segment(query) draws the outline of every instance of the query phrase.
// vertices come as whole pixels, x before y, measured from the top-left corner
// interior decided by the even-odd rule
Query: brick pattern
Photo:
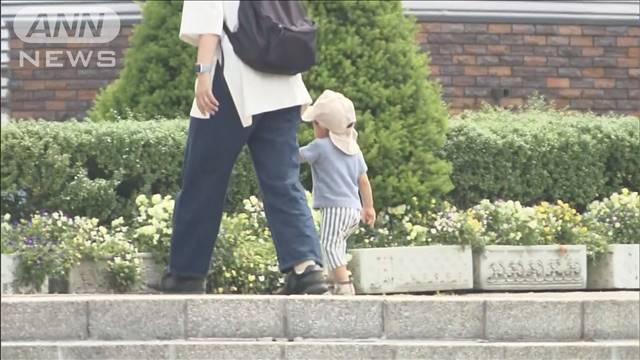
[[[40,118],[50,120],[82,119],[86,114],[99,90],[115,80],[123,66],[124,52],[128,47],[129,37],[132,32],[132,26],[123,25],[118,36],[109,43],[101,44],[40,44],[24,43],[10,30],[9,59],[9,91],[7,100],[11,118]]]
[[[453,112],[477,107],[483,102],[498,103],[504,106],[522,105],[527,97],[537,92],[554,101],[560,107],[568,106],[574,109],[601,112],[615,111],[640,115],[640,26],[549,25],[533,24],[471,24],[423,22],[417,39],[423,50],[430,52],[432,75],[441,82],[445,99]]]

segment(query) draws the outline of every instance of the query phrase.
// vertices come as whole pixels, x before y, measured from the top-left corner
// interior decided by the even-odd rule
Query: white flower
[[[135,198],[136,205],[141,206],[145,206],[148,204],[148,200],[146,196],[144,195],[140,195]]]
[[[154,234],[155,234],[155,227],[152,225],[147,225],[137,229],[137,234],[150,236]]]
[[[397,215],[404,215],[404,214],[406,211],[406,205],[403,204],[395,207],[389,208],[388,211],[390,214]]]
[[[9,222],[11,219],[11,214],[7,213],[5,215],[4,213],[3,219],[4,221]]]
[[[159,194],[155,194],[151,197],[151,201],[153,205],[157,205],[158,204],[162,201],[162,196]]]

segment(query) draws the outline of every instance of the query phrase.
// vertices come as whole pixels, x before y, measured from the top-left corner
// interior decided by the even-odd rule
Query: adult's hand
[[[195,94],[196,102],[197,106],[201,113],[206,114],[214,114],[218,111],[219,103],[215,97],[212,91],[211,86],[211,78],[210,73],[198,73],[198,79]]]

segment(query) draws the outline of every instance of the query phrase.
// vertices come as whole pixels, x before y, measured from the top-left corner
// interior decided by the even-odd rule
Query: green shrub
[[[454,167],[452,178],[455,188],[449,195],[449,199],[458,206],[466,208],[486,198],[492,200],[517,200],[529,206],[542,201],[562,200],[581,210],[590,202],[626,187],[632,190],[638,190],[640,186],[640,144],[639,119],[635,117],[608,116],[553,110],[534,101],[534,105],[516,112],[486,106],[482,111],[465,113],[453,122],[444,149],[444,154]]]
[[[442,147],[447,119],[446,109],[441,100],[440,88],[435,82],[428,80],[429,71],[426,56],[420,51],[415,42],[416,26],[413,20],[404,16],[400,1],[307,1],[309,12],[318,25],[318,64],[304,75],[305,82],[314,98],[327,88],[342,92],[353,101],[358,117],[359,142],[369,166],[369,171],[376,203],[393,206],[409,203],[414,196],[424,199],[441,195],[452,188],[449,178],[450,166],[433,154]],[[312,132],[309,128],[302,136],[303,143],[310,141]]]
[[[143,114],[138,120],[146,120],[161,116],[167,117],[186,116],[192,104],[194,77],[192,67],[195,60],[196,48],[179,40],[180,17],[183,1],[148,1],[142,5],[144,21],[135,27],[130,39],[130,45],[125,54],[124,67],[117,80],[102,91],[97,98],[89,116],[92,120],[117,120]]]
[[[175,194],[179,188],[187,124],[183,121],[173,121],[98,123],[80,123],[74,122],[60,123],[28,121],[10,124],[2,128],[0,152],[1,166],[1,213],[11,213],[15,219],[28,216],[39,209],[60,210],[74,215],[99,218],[104,224],[121,216],[131,220],[136,209],[135,198],[140,194],[164,193]],[[228,209],[240,206],[242,199],[257,192],[252,165],[246,161],[236,165],[227,198]]]
[[[634,155],[640,153],[638,119],[630,117],[605,117],[532,108],[519,113],[489,108],[476,114],[469,113],[456,121],[449,133],[443,153],[454,165],[453,179],[456,189],[449,195],[450,201],[460,208],[473,206],[483,199],[518,201],[525,205],[533,205],[543,201],[553,202],[559,198],[582,212],[588,203],[626,187],[637,192],[640,185],[640,158]],[[131,219],[136,208],[134,199],[140,194],[174,194],[179,188],[187,123],[181,120],[144,122],[126,121],[115,123],[81,123],[17,122],[3,127],[0,149],[1,167],[1,211],[19,219],[40,209],[61,210],[71,214],[99,218],[104,224],[120,216]],[[241,209],[242,200],[259,193],[251,161],[245,154],[236,165],[227,198],[227,211]],[[428,197],[418,195],[405,200],[403,204],[424,212],[430,201]],[[378,158],[367,156],[373,178]],[[376,198],[380,207],[386,208],[395,203]]]
[[[428,72],[426,57],[419,50],[415,43],[416,28],[413,20],[404,17],[400,1],[373,1],[365,2],[343,1],[308,1],[309,13],[318,25],[318,65],[305,75],[305,82],[315,98],[327,87],[341,92],[353,99],[358,115],[361,146],[369,162],[374,193],[378,203],[398,205],[408,201],[414,194],[423,197],[441,195],[451,189],[450,166],[433,154],[443,145],[447,116],[437,83],[427,80]],[[166,2],[147,2],[144,6],[144,20],[134,31],[130,47],[125,56],[125,68],[120,77],[100,95],[90,115],[93,119],[116,120],[123,118],[146,120],[159,116],[170,117],[188,114],[193,96],[193,80],[192,65],[195,58],[195,48],[180,41],[178,37],[181,10],[179,1]],[[304,143],[311,140],[311,132],[309,128],[301,135]],[[305,184],[310,185],[310,171],[304,169]],[[244,154],[239,161],[248,163],[248,157]]]

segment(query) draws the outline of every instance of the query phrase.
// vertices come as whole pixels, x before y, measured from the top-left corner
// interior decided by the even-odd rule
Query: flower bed
[[[71,218],[59,212],[34,214],[30,219],[11,223],[9,215],[4,216],[2,224],[2,252],[7,253],[14,252],[21,261],[3,276],[3,283],[9,274],[16,277],[17,284],[46,289],[45,279],[49,276],[69,278],[68,291],[78,293],[129,292],[148,291],[147,284],[158,282],[161,273],[167,262],[170,244],[173,201],[170,196],[155,195],[150,198],[141,196],[137,198],[138,214],[132,226],[126,227],[122,219],[117,219],[108,226],[100,225],[97,220],[80,217]],[[245,212],[237,214],[224,214],[221,229],[208,280],[208,291],[214,293],[270,293],[279,287],[281,278],[261,203],[254,197],[244,201]]]
[[[454,245],[462,249],[473,249],[476,260],[476,284],[488,284],[498,278],[502,279],[501,289],[507,289],[505,283],[516,284],[520,290],[533,283],[547,285],[553,288],[571,283],[570,288],[583,287],[585,269],[582,252],[587,254],[593,266],[619,246],[608,246],[616,243],[637,245],[640,241],[640,204],[637,193],[624,190],[600,202],[594,202],[585,214],[580,214],[561,200],[553,204],[543,202],[530,208],[513,201],[483,201],[468,210],[460,210],[450,204],[432,202],[428,213],[416,212],[418,200],[414,198],[410,204],[382,210],[376,228],[360,228],[351,240],[350,248],[370,248],[437,245]],[[18,285],[46,290],[45,279],[67,278],[73,269],[91,264],[97,267],[108,289],[88,291],[136,292],[146,283],[156,281],[167,260],[171,235],[173,200],[168,196],[155,195],[149,198],[144,196],[136,198],[137,216],[129,227],[119,218],[107,226],[99,224],[98,220],[80,217],[69,217],[59,212],[34,214],[30,219],[11,223],[10,215],[4,216],[2,224],[2,254],[16,253],[20,260],[14,270]],[[255,196],[243,201],[243,212],[224,214],[208,282],[208,291],[214,293],[270,293],[280,285],[281,277],[261,202]],[[479,275],[484,257],[504,250],[495,246],[519,246],[515,252],[486,266],[490,270]],[[150,253],[155,264],[147,266],[151,275],[147,276],[139,256],[141,252]],[[540,260],[530,246],[543,246],[545,253],[554,255]],[[613,287],[637,288],[637,275],[632,275],[632,285],[599,285],[606,288]],[[630,269],[638,262],[632,255]],[[72,280],[71,291],[79,291]],[[550,284],[549,279],[558,279],[557,284]],[[629,271],[612,270],[621,274]],[[417,277],[429,278],[423,273]],[[530,289],[543,289],[542,285]]]
[[[415,246],[441,244],[471,246],[474,250],[475,286],[484,289],[569,289],[584,288],[588,277],[596,277],[594,270],[587,276],[587,256],[593,270],[598,263],[606,264],[607,253],[618,246],[608,246],[618,243],[640,243],[640,206],[637,193],[625,189],[602,202],[594,202],[585,214],[580,214],[566,203],[558,201],[554,204],[543,202],[530,208],[513,201],[481,201],[478,205],[466,210],[460,210],[448,203],[432,204],[433,211],[428,214],[415,213],[411,205],[388,209],[380,215],[382,228],[358,231],[354,243],[361,248],[388,246]],[[633,253],[627,252],[625,270],[617,270],[619,274],[624,274],[635,282],[624,286],[636,288],[638,283],[636,273],[630,267],[637,267]],[[616,288],[610,284],[605,287]]]
[[[587,221],[608,239],[609,245],[607,251],[598,258],[590,259],[588,267],[588,287],[592,289],[640,289],[640,238],[640,198],[637,193],[632,193],[625,189],[621,193],[617,193],[604,200],[594,202],[588,207]]]

